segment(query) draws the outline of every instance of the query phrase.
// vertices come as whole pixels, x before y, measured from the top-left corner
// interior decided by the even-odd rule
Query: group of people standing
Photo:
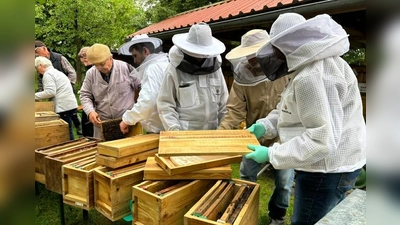
[[[113,58],[108,46],[99,43],[82,49],[78,56],[86,66],[93,65],[87,71],[79,93],[83,109],[94,128],[94,137],[99,137],[99,123],[103,120],[121,118],[120,128],[123,133],[127,133],[130,126],[140,122],[147,133],[158,133],[163,130],[198,130],[237,129],[242,121],[246,122],[247,129],[259,139],[261,146],[248,145],[253,152],[244,156],[240,168],[241,179],[255,182],[262,163],[270,163],[275,169],[275,188],[269,202],[269,215],[272,224],[285,224],[286,211],[289,205],[294,174],[296,170],[296,183],[294,191],[294,211],[291,220],[293,225],[314,224],[342,200],[346,192],[352,188],[361,168],[366,162],[366,130],[362,112],[362,104],[356,78],[352,69],[340,56],[349,50],[348,36],[342,27],[325,14],[307,20],[298,13],[286,13],[279,16],[272,26],[269,35],[266,30],[258,29],[250,30],[242,36],[241,44],[227,53],[225,57],[232,66],[234,81],[229,93],[221,68],[222,59],[221,54],[225,52],[225,45],[212,35],[211,29],[206,23],[193,24],[187,33],[177,34],[172,37],[173,44],[168,53],[162,52],[162,41],[157,38],[140,35],[134,37],[117,49],[120,54],[132,56],[135,68],[127,63]],[[54,98],[56,113],[69,114],[76,111],[77,106],[71,83],[68,78],[58,66],[66,62],[60,56],[56,64],[45,57],[36,57],[35,66],[43,78],[44,91],[35,93],[35,99]],[[65,108],[69,94],[74,97]],[[135,101],[135,91],[140,90],[139,95]],[[35,51],[38,55],[38,48],[35,44]]]

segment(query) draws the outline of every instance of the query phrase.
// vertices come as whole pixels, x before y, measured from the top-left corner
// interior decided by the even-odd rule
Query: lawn
[[[53,225],[60,224],[59,204],[60,200],[60,195],[46,189],[43,184],[37,184],[37,192],[35,204],[35,224],[40,225]],[[129,225],[133,223],[122,220],[112,222],[94,209],[89,211],[89,216],[87,220],[83,219],[83,210],[75,207],[64,204],[65,225]],[[269,196],[271,196],[274,185],[272,171],[267,169],[259,178],[258,182],[261,186],[260,196],[259,225],[267,225],[269,221],[267,211]],[[233,178],[239,178],[239,164],[232,164],[233,174]],[[293,195],[291,201],[291,206],[288,211],[287,216],[287,224],[290,224],[290,216],[292,215]]]

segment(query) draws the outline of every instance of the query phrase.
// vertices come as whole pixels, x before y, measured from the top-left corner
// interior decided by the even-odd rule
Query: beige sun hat
[[[86,52],[87,58],[91,63],[96,64],[101,63],[105,61],[110,57],[112,56],[110,49],[107,45],[101,44],[95,43],[97,44],[93,44]]]
[[[196,55],[209,56],[216,56],[224,52],[226,48],[224,44],[216,38],[212,36],[212,31],[208,24],[204,23],[198,23],[200,24],[195,24],[191,26],[188,33],[176,34],[172,37],[172,41],[177,47],[185,52],[192,53]]]
[[[244,34],[241,39],[241,44],[237,47],[233,49],[228,53],[227,52],[226,59],[229,60],[244,57],[250,55],[255,54],[259,48],[260,48],[269,41],[270,37],[266,30],[260,29],[253,29]]]

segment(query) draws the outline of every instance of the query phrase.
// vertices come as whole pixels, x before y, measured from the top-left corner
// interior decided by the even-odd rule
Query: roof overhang
[[[321,1],[305,1],[304,4],[297,4],[294,6],[290,6],[283,8],[257,13],[246,15],[240,17],[210,22],[208,23],[215,35],[221,32],[248,26],[251,24],[259,24],[261,20],[268,28],[276,18],[281,14],[291,12],[295,12],[301,14],[306,17],[311,17],[323,13],[327,13],[331,15],[341,13],[363,10],[366,10],[366,0],[323,0]],[[176,34],[188,32],[190,26],[180,28],[147,34],[150,36],[157,37],[161,39],[167,39]]]

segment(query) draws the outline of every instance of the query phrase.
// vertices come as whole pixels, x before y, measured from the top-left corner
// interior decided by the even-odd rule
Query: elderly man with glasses
[[[84,112],[88,115],[89,119],[94,125],[94,137],[101,138],[100,126],[100,122],[104,120],[121,118],[125,111],[132,108],[135,102],[135,91],[140,88],[140,79],[134,76],[132,72],[135,70],[132,66],[125,62],[113,59],[109,47],[103,44],[94,44],[87,50],[86,54],[88,61],[92,63],[93,65],[87,72],[80,91],[80,100],[82,104]]]

